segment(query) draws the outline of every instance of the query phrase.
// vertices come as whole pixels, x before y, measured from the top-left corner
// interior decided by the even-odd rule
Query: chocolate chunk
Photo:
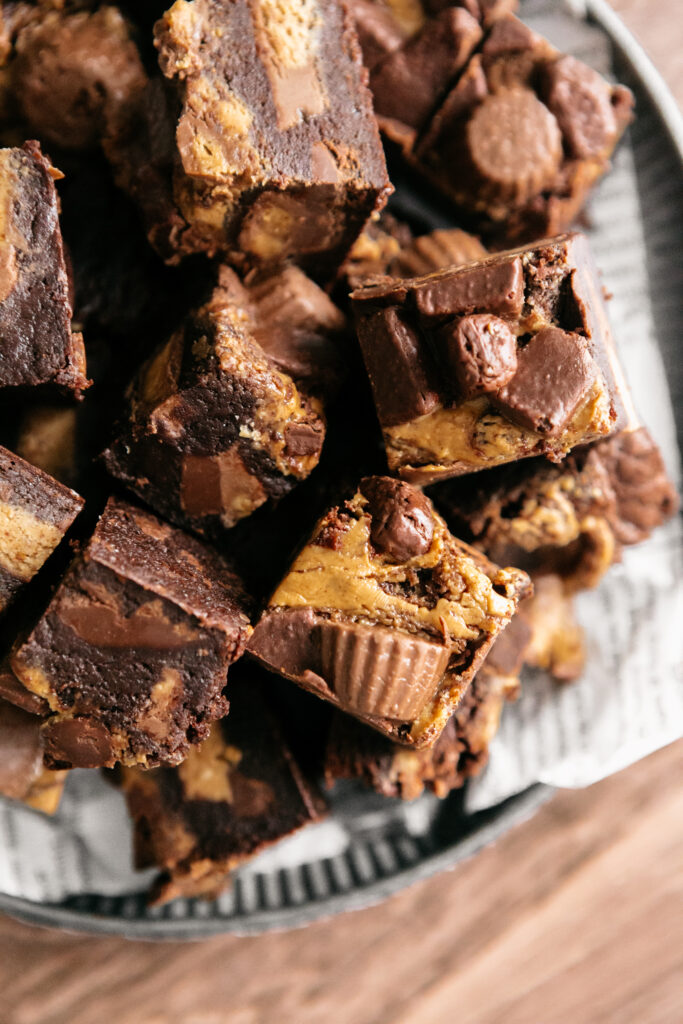
[[[319,456],[321,451],[324,438],[324,429],[314,424],[302,424],[285,428],[285,449],[288,454],[294,456]]]
[[[519,257],[502,261],[486,261],[475,267],[466,267],[453,273],[444,272],[426,278],[423,283],[416,283],[414,290],[416,304],[419,311],[426,318],[436,318],[480,312],[486,312],[501,316],[520,316],[524,300],[524,274]]]
[[[550,187],[555,181],[563,156],[561,131],[553,114],[540,102],[532,91],[524,89],[512,89],[489,95],[477,109],[467,127],[467,144],[470,159],[483,188],[492,186],[502,201],[522,202]]]
[[[596,72],[571,56],[564,56],[548,65],[544,74],[544,99],[558,122],[563,134],[565,145],[572,156],[579,159],[604,158],[611,152],[619,133],[612,101],[612,90],[608,83]]]
[[[49,713],[49,705],[45,700],[27,690],[19,681],[7,666],[0,665],[0,700],[5,701],[33,715],[44,716]]]
[[[376,66],[370,77],[370,87],[373,93],[375,112],[380,118],[390,118],[417,130],[421,128],[451,82],[462,68],[483,35],[477,21],[463,9],[451,7],[427,22],[423,30]]]
[[[41,720],[33,715],[0,700],[0,794],[13,799],[23,799],[42,770],[43,758],[43,749],[40,732]]]
[[[376,549],[398,562],[404,562],[429,550],[432,542],[434,528],[432,510],[429,502],[419,490],[404,482],[385,477],[372,477],[360,482],[360,490],[368,499],[372,519],[371,538]]]
[[[479,314],[469,316],[444,326],[439,333],[439,338],[444,348],[446,361],[456,381],[461,395],[467,399],[498,390],[510,381],[517,369],[517,340],[510,328],[503,320],[488,314]]]
[[[115,756],[109,732],[105,726],[91,718],[77,718],[49,721],[44,729],[45,761],[52,768],[72,767],[83,768],[96,768],[102,765],[111,764]]]
[[[406,33],[388,7],[384,7],[372,0],[350,0],[348,6],[354,22],[362,52],[364,66],[371,71],[383,58],[401,47],[406,38]]]
[[[598,370],[588,351],[586,340],[580,336],[554,328],[545,328],[533,337],[518,353],[518,369],[509,384],[492,399],[506,416],[526,428],[551,437],[559,435],[567,426],[594,383]]]
[[[372,387],[378,414],[382,423],[389,425],[405,422],[428,413],[439,405],[439,397],[433,383],[434,371],[429,355],[417,332],[403,312],[396,309],[381,309],[358,322],[358,333],[363,352],[363,356]]]
[[[311,674],[320,678],[321,670],[319,637],[317,630],[318,617],[312,608],[297,608],[266,616],[259,622],[247,644],[248,652],[277,671],[290,676],[305,677]]]
[[[131,38],[125,20],[114,6],[105,6],[96,11],[68,13],[54,10],[45,12],[20,32],[16,43],[17,57],[12,67],[13,79],[22,113],[31,128],[39,137],[64,148],[88,148],[97,144],[111,119],[145,87],[146,77],[137,48]]]

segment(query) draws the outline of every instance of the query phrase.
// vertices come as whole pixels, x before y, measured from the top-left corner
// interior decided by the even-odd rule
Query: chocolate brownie
[[[31,131],[47,143],[69,149],[85,149],[97,145],[111,120],[146,86],[146,76],[136,47],[126,22],[117,8],[105,5],[94,11],[42,10],[19,32],[15,42],[16,56],[11,66],[12,80],[21,114]]]
[[[160,67],[167,82],[154,81],[141,100],[135,117],[113,134],[108,149],[122,184],[142,203],[150,240],[167,261],[177,261],[191,252],[224,253],[239,267],[294,260],[324,278],[337,268],[373,210],[381,208],[391,190],[352,21],[338,0],[310,0],[304,6],[252,0],[178,0],[155,26]]]
[[[0,699],[0,796],[20,801],[47,814],[54,814],[58,808],[65,782],[67,772],[46,769],[43,764],[43,741],[40,718]]]
[[[469,223],[492,244],[517,244],[561,232],[576,218],[592,185],[609,169],[612,152],[632,117],[633,98],[628,88],[612,85],[580,60],[563,54],[511,15],[497,21],[447,97],[426,126],[414,149],[413,160],[468,218]]]
[[[529,577],[515,569],[501,569],[454,538],[425,495],[411,485],[385,477],[365,478],[353,498],[330,510],[319,522],[313,534],[272,596],[249,642],[248,651],[267,666],[403,744],[420,747],[430,745],[438,738],[496,637],[510,621],[519,600],[529,591]]]
[[[644,427],[624,431],[588,449],[581,449],[557,466],[540,459],[509,465],[434,487],[429,493],[451,528],[495,561],[517,565],[535,577],[548,573],[561,577],[568,592],[596,586],[609,567],[621,557],[622,546],[639,542],[674,514],[678,504],[675,490],[666,473],[659,450]]]
[[[62,540],[85,503],[80,496],[34,466],[0,446],[0,615],[33,578]]]
[[[0,660],[0,700],[22,709],[33,715],[45,717],[49,714],[49,703],[27,689],[19,681],[10,668],[8,660]]]
[[[0,243],[0,387],[53,383],[77,395],[89,385],[85,375],[85,352],[81,335],[71,331],[72,313],[66,267],[58,217],[58,199],[53,180],[61,175],[42,154],[37,142],[27,142],[21,148],[0,149],[0,221],[2,228]]]
[[[225,715],[229,707],[223,694],[229,666],[239,657],[249,631],[240,582],[224,561],[212,550],[147,513],[111,498],[92,536],[64,576],[36,625],[16,644],[10,657],[11,668],[27,689],[48,701],[52,714],[45,727],[46,763],[53,767],[91,767],[133,764],[177,763],[207,735],[212,721]]]
[[[487,762],[489,745],[497,732],[504,703],[517,697],[519,689],[519,676],[530,638],[530,630],[525,620],[518,613],[496,641],[456,710],[433,746],[425,749],[407,749],[361,724],[349,716],[336,712],[328,740],[325,762],[325,776],[328,786],[340,779],[357,779],[384,796],[412,800],[421,795],[425,788],[441,798],[481,771]]]
[[[229,883],[231,872],[240,864],[283,837],[321,818],[326,806],[309,779],[304,775],[284,740],[279,725],[258,684],[245,675],[229,687],[231,715],[213,725],[207,738],[200,747],[193,749],[180,767],[160,767],[147,772],[136,768],[123,769],[122,782],[135,828],[135,850],[137,867],[158,867],[162,873],[152,888],[150,901],[157,905],[179,897],[216,897]]]
[[[359,339],[373,390],[390,468],[412,482],[427,483],[539,454],[560,461],[572,448],[612,434],[624,419],[627,395],[587,243],[582,235],[570,234],[421,277],[370,284],[352,293]]]
[[[270,499],[280,498],[308,475],[318,463],[325,434],[321,403],[312,392],[325,391],[338,363],[336,341],[344,320],[322,292],[296,268],[281,270],[260,285],[244,289],[234,274],[225,269],[208,303],[188,317],[183,327],[144,364],[128,392],[128,416],[104,457],[107,469],[164,516],[201,532],[218,532],[230,527]],[[303,383],[300,390],[290,373]]]

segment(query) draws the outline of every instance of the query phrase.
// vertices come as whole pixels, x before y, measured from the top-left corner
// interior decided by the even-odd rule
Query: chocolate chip
[[[509,419],[523,427],[549,437],[557,436],[566,428],[580,404],[586,397],[596,377],[597,367],[588,351],[585,339],[578,335],[565,332],[554,326],[539,331],[518,353],[518,369],[511,381],[496,395],[492,395],[492,401]]]
[[[556,119],[530,89],[515,88],[501,91],[488,96],[476,110],[467,127],[466,133],[468,153],[476,176],[493,191],[496,197],[521,203],[554,184],[563,158],[562,136]]]
[[[483,264],[457,272],[434,276],[415,289],[415,299],[418,310],[425,318],[435,318],[483,312],[499,315],[520,316],[524,300],[524,275],[520,258],[515,258],[503,263]]]
[[[582,159],[606,156],[611,149],[618,135],[617,121],[611,100],[611,89],[608,83],[595,71],[571,56],[564,56],[546,67],[544,77],[544,95],[547,105],[556,118],[563,133],[565,145],[571,156]]]
[[[517,368],[517,344],[515,335],[504,321],[488,314],[479,314],[466,317],[444,326],[437,335],[443,346],[445,360],[457,383],[460,395],[466,399],[499,390],[513,378]]]
[[[367,316],[361,315],[358,322],[358,333],[368,374],[372,385],[377,412],[381,423],[386,426],[404,423],[432,411],[439,403],[439,397],[433,382],[435,373],[425,346],[418,333],[403,313],[395,309],[380,309]]]
[[[361,481],[360,489],[368,500],[371,517],[371,539],[376,549],[398,562],[403,562],[427,552],[431,545],[434,527],[431,505],[421,491],[404,482],[385,477],[372,477]]]
[[[81,768],[93,768],[112,765],[115,757],[110,735],[105,726],[90,718],[83,717],[79,718],[57,720],[48,722],[44,729],[45,752],[46,761],[51,767],[60,768],[76,767]]]

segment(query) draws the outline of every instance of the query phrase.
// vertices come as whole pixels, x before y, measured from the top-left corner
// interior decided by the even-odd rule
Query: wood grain
[[[452,873],[432,879],[375,908],[311,926],[303,931],[248,939],[218,938],[199,944],[159,945],[64,935],[0,919],[0,1024],[347,1024],[646,1024],[673,1024],[683,1018],[683,878],[680,852],[683,847],[683,796],[680,785],[682,742],[585,791],[561,793],[532,820]],[[613,0],[613,4],[645,46],[683,104],[683,22],[681,0]]]

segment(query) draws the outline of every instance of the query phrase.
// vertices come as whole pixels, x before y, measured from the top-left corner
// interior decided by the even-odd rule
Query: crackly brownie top
[[[569,427],[576,413],[593,398],[599,403],[601,433],[610,433],[617,418],[613,382],[615,359],[609,329],[582,236],[563,235],[530,248],[514,250],[457,268],[450,268],[422,277],[367,285],[352,293],[361,339],[369,366],[380,420],[386,428],[401,424],[439,408],[483,398],[518,426],[548,437],[556,437]],[[374,362],[379,345],[391,349],[400,372],[392,374],[389,353],[380,361],[385,371],[377,374]]]
[[[500,569],[478,556],[451,536],[443,520],[420,491],[401,481],[383,477],[365,479],[352,499],[330,511],[320,522],[312,539],[304,548],[269,601],[269,608],[311,608],[332,618],[360,623],[377,623],[431,638],[460,649],[468,642],[494,630],[496,623],[511,616],[515,601],[508,595],[527,578],[513,569]]]
[[[35,385],[51,381],[77,393],[88,385],[85,376],[85,355],[81,336],[71,334],[72,313],[64,254],[58,219],[58,201],[53,179],[60,176],[42,154],[37,142],[27,142],[22,148],[0,149],[0,387],[10,385]]]
[[[182,108],[176,137],[184,173],[242,189],[285,177],[298,182],[346,182],[383,189],[388,185],[384,160],[372,114],[370,96],[365,87],[357,42],[344,8],[334,0],[310,0],[294,5],[272,0],[193,0],[178,0],[155,27],[160,65],[165,75],[181,84]]]
[[[231,633],[236,630],[245,631],[249,621],[243,611],[245,600],[239,579],[215,551],[181,531],[162,522],[154,516],[117,499],[111,497],[84,552],[85,559],[104,566],[121,576],[173,603],[208,627]]]

